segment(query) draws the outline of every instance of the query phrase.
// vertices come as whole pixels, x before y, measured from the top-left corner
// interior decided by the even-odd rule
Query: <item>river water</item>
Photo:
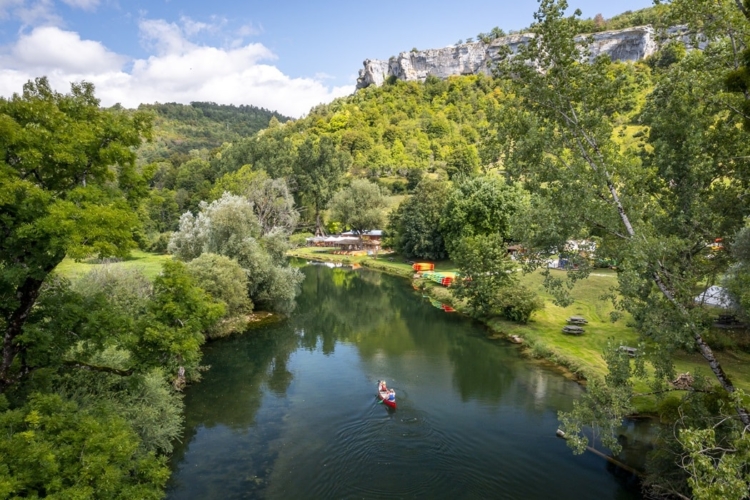
[[[296,310],[290,319],[205,346],[204,364],[212,365],[202,381],[186,390],[186,432],[172,458],[173,475],[168,487],[169,499],[246,498],[289,499],[324,498],[384,498],[639,499],[634,479],[590,452],[576,457],[556,435],[558,410],[569,410],[582,389],[551,369],[521,357],[515,344],[489,339],[482,326],[462,316],[443,312],[410,288],[405,280],[365,270],[355,271],[308,265],[302,269],[306,276]],[[377,402],[375,390],[381,378],[396,390],[398,408],[394,411]],[[640,458],[640,451],[626,447],[626,456]],[[632,426],[623,433],[639,433]]]

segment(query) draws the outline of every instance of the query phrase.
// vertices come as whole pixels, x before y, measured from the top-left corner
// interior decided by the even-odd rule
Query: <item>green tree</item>
[[[340,184],[342,177],[351,163],[351,158],[348,154],[337,151],[333,140],[328,136],[324,136],[317,140],[309,137],[299,146],[294,167],[294,171],[301,197],[307,200],[312,205],[315,221],[315,235],[321,235],[323,226],[320,214],[327,206]]]
[[[365,179],[355,179],[349,186],[336,193],[330,203],[331,217],[349,227],[360,236],[366,231],[380,228],[384,222],[384,210],[387,204],[379,186]]]
[[[0,413],[0,453],[3,458],[0,468],[0,495],[6,498],[51,496],[70,498],[89,498],[94,497],[159,499],[164,495],[162,490],[170,474],[165,458],[139,449],[139,439],[123,418],[105,406],[81,409],[75,402],[64,400],[56,395],[39,395],[32,396],[27,404],[20,408]]]
[[[139,320],[137,337],[131,348],[134,363],[141,370],[161,368],[180,385],[182,379],[193,380],[199,379],[198,367],[202,354],[199,348],[205,340],[203,333],[211,328],[225,312],[224,304],[216,301],[202,289],[198,287],[184,264],[178,261],[166,261],[163,266],[163,271],[154,281],[154,294],[148,304],[147,313]]]
[[[253,304],[248,295],[248,278],[244,270],[237,261],[225,256],[209,253],[204,253],[187,264],[188,271],[196,281],[197,285],[207,292],[215,299],[225,304],[225,314],[222,320],[212,327],[208,332],[210,338],[224,336],[234,331],[241,330],[247,322],[245,316],[253,310]]]
[[[578,19],[564,16],[567,1],[542,0],[531,30],[536,36],[498,71],[519,98],[518,106],[523,108],[526,133],[519,137],[508,167],[512,177],[524,181],[535,194],[535,209],[526,222],[528,248],[538,248],[540,257],[578,236],[600,235],[603,241],[598,251],[618,260],[617,306],[631,313],[644,345],[643,359],[633,367],[608,356],[610,374],[601,386],[605,388],[582,402],[588,409],[563,415],[563,424],[575,433],[592,420],[611,438],[623,415],[622,405],[632,397],[631,376],[644,374],[642,363],[648,360],[655,369],[651,382],[655,392],[671,391],[668,381],[674,376],[673,354],[683,348],[698,350],[725,395],[732,396],[737,420],[723,419],[723,425],[750,426],[750,415],[705,337],[709,323],[703,310],[694,306],[694,290],[716,278],[727,265],[726,259],[711,254],[708,243],[718,236],[734,233],[744,222],[748,207],[742,195],[748,187],[748,170],[740,159],[746,157],[748,144],[738,124],[741,117],[726,112],[726,101],[715,98],[720,73],[712,72],[711,52],[694,52],[668,68],[668,78],[660,79],[645,108],[641,120],[649,127],[646,148],[623,148],[615,132],[617,115],[627,116],[629,95],[639,91],[625,75],[636,67],[622,66],[602,56],[585,65],[578,62],[590,58],[586,45],[574,39]],[[586,275],[587,269],[569,274],[572,281]],[[741,477],[746,473],[736,468],[734,473]]]
[[[261,237],[261,227],[252,205],[247,198],[226,193],[219,199],[209,204],[202,201],[200,213],[196,216],[189,212],[183,214],[178,231],[173,234],[168,248],[178,259],[189,262],[205,253],[219,254],[236,260],[245,271],[248,279],[248,295],[257,306],[282,311],[291,310],[302,276],[298,270],[289,266],[284,255],[288,245],[288,234],[283,231],[272,231]]]
[[[454,178],[460,176],[467,176],[475,174],[478,170],[480,161],[478,152],[475,145],[464,142],[457,142],[452,145],[452,150],[446,160],[446,170],[450,178]]]
[[[73,84],[68,95],[54,92],[45,77],[25,84],[23,94],[0,100],[0,140],[4,154],[0,162],[0,238],[0,320],[4,333],[0,371],[0,392],[27,373],[16,360],[25,347],[17,342],[47,276],[67,256],[81,258],[91,254],[125,256],[134,245],[133,234],[139,224],[135,209],[139,199],[145,194],[146,184],[135,165],[133,150],[150,131],[150,120],[147,114],[102,109],[94,95],[94,86],[88,83]]]
[[[506,183],[500,176],[491,175],[458,180],[448,199],[440,223],[440,229],[443,235],[446,247],[451,257],[454,250],[464,237],[497,234],[503,240],[507,240],[511,234],[511,222],[514,216],[524,205],[525,196],[521,187]]]
[[[397,209],[390,213],[388,227],[390,246],[407,258],[417,258],[433,260],[445,259],[448,255],[440,228],[440,222],[443,211],[452,188],[448,182],[434,180],[427,178],[419,183],[413,195],[402,202]]]
[[[455,247],[452,253],[452,257],[458,269],[458,277],[451,287],[452,292],[458,299],[466,299],[474,314],[482,316],[486,316],[494,313],[500,304],[500,293],[501,289],[512,286],[516,281],[513,274],[515,263],[509,258],[506,247],[501,236],[496,233],[488,235],[480,234],[463,237]]]

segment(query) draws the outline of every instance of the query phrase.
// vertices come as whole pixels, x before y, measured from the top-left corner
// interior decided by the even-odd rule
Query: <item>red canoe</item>
[[[388,400],[388,392],[384,391],[378,391],[378,395],[379,399],[383,401],[383,403],[387,406],[395,409],[396,407],[396,400],[392,401]]]

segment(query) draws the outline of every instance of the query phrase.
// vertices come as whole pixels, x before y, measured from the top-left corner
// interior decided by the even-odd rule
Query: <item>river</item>
[[[489,339],[483,327],[467,318],[438,309],[400,278],[365,270],[330,269],[321,265],[302,268],[306,276],[296,310],[288,320],[205,346],[204,364],[211,366],[200,383],[189,387],[185,396],[186,409],[185,436],[172,457],[173,474],[167,489],[169,499],[246,498],[289,499],[318,498],[386,498],[629,499],[640,498],[633,478],[590,452],[576,457],[556,435],[558,410],[569,410],[582,389],[552,369],[521,357],[515,344]],[[394,411],[377,402],[374,390],[381,378],[396,390],[398,408]],[[636,461],[643,456],[639,448],[626,446],[626,455]],[[639,436],[637,426],[630,425],[623,434]]]

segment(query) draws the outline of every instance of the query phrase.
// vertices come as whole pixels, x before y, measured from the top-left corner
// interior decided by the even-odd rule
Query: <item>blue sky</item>
[[[498,26],[506,31],[530,25],[537,0],[498,1],[484,0],[343,1],[173,0],[0,0],[0,96],[20,91],[25,80],[46,74],[59,91],[68,91],[70,81],[93,81],[104,106],[119,102],[131,108],[142,102],[170,102],[211,101],[230,104],[254,104],[295,116],[303,115],[311,106],[353,92],[356,76],[365,58],[385,59],[402,51],[443,47]],[[601,13],[606,19],[625,10],[635,10],[652,5],[651,0],[568,0],[572,8],[580,8],[586,18]]]

